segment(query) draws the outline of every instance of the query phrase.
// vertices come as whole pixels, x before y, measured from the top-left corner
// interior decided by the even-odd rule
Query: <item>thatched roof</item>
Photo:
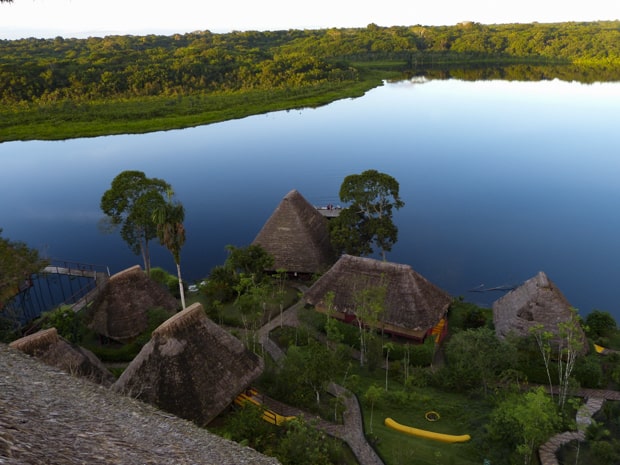
[[[252,243],[258,244],[274,257],[274,270],[283,269],[289,272],[310,273],[324,272],[334,263],[335,255],[329,238],[328,220],[322,215],[296,190],[292,190],[282,200],[265,224]]]
[[[572,308],[569,302],[553,282],[541,271],[535,276],[526,281],[522,285],[508,293],[493,303],[493,318],[497,336],[502,338],[512,333],[518,336],[527,336],[534,325],[542,324],[545,330],[558,335],[558,324],[570,320],[572,313]]]
[[[262,372],[264,365],[262,358],[247,350],[238,339],[208,319],[201,305],[196,303],[166,321],[153,332],[152,337],[114,385],[112,389],[129,394],[185,419],[191,420],[202,426],[207,424],[227,407],[237,395],[250,385]]]
[[[92,316],[88,326],[99,334],[121,342],[129,342],[147,329],[148,323],[147,310],[158,307],[174,312],[178,306],[176,299],[165,289],[161,285],[147,277],[138,264],[137,265],[112,276],[103,290],[94,301],[92,307]]]
[[[218,436],[192,423],[169,414],[147,404],[122,395],[83,379],[71,376],[34,358],[0,343],[0,463],[15,465],[36,465],[51,464],[74,465],[109,465],[113,464],[132,465],[187,465],[191,464],[214,465],[278,465],[278,460],[260,454],[254,450]]]
[[[24,337],[12,342],[9,346],[39,359],[48,365],[56,367],[68,373],[87,378],[97,383],[109,386],[115,381],[114,377],[93,353],[81,347],[72,345],[58,334],[56,328],[49,328]]]
[[[384,324],[393,327],[395,333],[401,330],[402,334],[421,338],[442,319],[452,300],[449,294],[430,282],[407,265],[348,255],[343,255],[330,270],[323,275],[304,295],[305,301],[317,307],[324,306],[327,293],[331,291],[334,295],[334,310],[349,315],[355,315],[356,295],[364,289],[386,285],[385,313],[381,319]]]

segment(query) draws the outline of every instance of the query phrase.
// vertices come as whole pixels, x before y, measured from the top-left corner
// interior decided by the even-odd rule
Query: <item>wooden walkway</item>
[[[541,465],[560,465],[557,456],[557,451],[564,445],[572,441],[577,441],[581,442],[585,440],[585,434],[587,427],[592,423],[592,416],[600,410],[606,399],[599,397],[590,397],[585,404],[581,406],[576,415],[577,431],[567,431],[554,436],[539,448],[539,456]],[[615,397],[620,392],[612,391],[606,391],[612,393],[611,397]]]

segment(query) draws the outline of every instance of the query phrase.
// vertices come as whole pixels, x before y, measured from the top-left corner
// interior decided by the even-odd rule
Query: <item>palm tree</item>
[[[180,260],[180,251],[185,242],[185,231],[183,223],[185,214],[184,206],[179,202],[173,200],[173,192],[170,188],[167,192],[168,199],[166,203],[154,211],[153,218],[157,225],[157,235],[161,244],[165,247],[172,253],[177,269],[182,308],[186,308],[185,302],[184,289],[181,275]]]

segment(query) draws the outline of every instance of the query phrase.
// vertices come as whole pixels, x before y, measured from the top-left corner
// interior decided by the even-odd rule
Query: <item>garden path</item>
[[[344,425],[334,424],[290,406],[279,405],[286,412],[277,412],[287,415],[302,415],[306,418],[316,422],[318,428],[333,436],[346,442],[354,453],[360,465],[384,465],[384,463],[367,441],[365,436],[361,409],[357,397],[352,393],[343,387],[334,383],[329,383],[328,392],[336,397],[342,398],[346,408],[343,414]],[[284,311],[281,316],[278,316],[259,329],[258,334],[259,342],[275,361],[279,362],[286,354],[269,338],[269,333],[276,328],[282,326],[299,326],[298,310],[304,306],[303,299],[299,301]],[[305,291],[302,287],[300,291]]]

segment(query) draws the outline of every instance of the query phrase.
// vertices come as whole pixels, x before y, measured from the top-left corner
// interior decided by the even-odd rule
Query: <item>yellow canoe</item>
[[[388,427],[400,432],[414,436],[438,441],[446,443],[458,443],[470,441],[471,437],[469,434],[464,435],[452,435],[433,432],[403,425],[390,418],[386,418],[383,423]]]

